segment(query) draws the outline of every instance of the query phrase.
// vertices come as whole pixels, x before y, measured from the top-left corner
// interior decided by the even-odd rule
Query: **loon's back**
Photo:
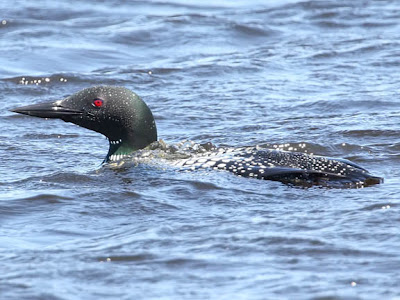
[[[362,187],[370,185],[382,183],[383,179],[379,177],[372,176],[368,171],[350,161],[319,156],[297,152],[289,152],[280,150],[264,149],[257,147],[229,148],[222,147],[177,163],[178,165],[188,169],[200,169],[209,168],[229,171],[239,176],[256,178],[266,180],[274,180],[289,184],[305,186],[318,185],[336,187]]]

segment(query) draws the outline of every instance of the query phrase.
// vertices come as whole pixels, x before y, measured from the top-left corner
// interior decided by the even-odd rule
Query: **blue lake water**
[[[400,299],[400,216],[399,212],[400,160],[400,1],[211,1],[93,1],[68,0],[62,2],[21,0],[0,2],[0,267],[0,299]],[[168,143],[177,143],[183,140],[232,146],[305,143],[307,152],[348,159],[385,178],[385,183],[361,189],[296,188],[276,182],[242,178],[223,172],[181,172],[145,164],[119,169],[100,165],[107,152],[108,142],[103,136],[68,123],[18,115],[8,111],[14,107],[63,98],[83,88],[99,84],[124,86],[138,93],[152,110],[156,120],[159,137]]]

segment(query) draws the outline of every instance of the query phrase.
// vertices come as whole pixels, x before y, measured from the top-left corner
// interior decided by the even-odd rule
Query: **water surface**
[[[0,18],[0,169],[2,176],[0,182],[0,292],[3,299],[372,299],[395,299],[400,297],[399,172],[400,154],[400,104],[398,100],[400,48],[400,4],[396,1],[219,1],[206,4],[202,1],[88,1],[70,0],[62,2],[20,0],[16,3],[2,3]],[[228,173],[209,171],[187,173],[141,164],[136,167],[118,169],[100,166],[109,146],[105,137],[63,121],[37,119],[11,113],[8,109],[42,101],[59,99],[86,87],[99,84],[124,86],[133,90],[145,100],[155,115],[160,138],[171,144],[186,140],[230,146],[305,143],[307,151],[326,156],[346,158],[385,178],[385,184],[359,189],[295,188],[276,182],[240,178]]]

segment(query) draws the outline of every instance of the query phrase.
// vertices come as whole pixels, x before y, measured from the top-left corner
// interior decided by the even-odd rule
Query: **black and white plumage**
[[[211,169],[229,171],[239,176],[259,179],[280,181],[289,184],[306,186],[317,185],[336,187],[361,187],[369,185],[381,183],[382,179],[371,175],[363,168],[347,160],[331,158],[298,152],[294,152],[256,147],[228,148],[223,147],[198,155],[194,156],[189,159],[180,161],[175,164],[181,167],[192,170],[209,168]]]
[[[110,140],[109,150],[104,162],[117,161],[141,149],[148,147],[157,140],[157,133],[155,121],[149,108],[135,93],[123,87],[99,86],[85,89],[62,100],[26,106],[14,109],[13,112],[44,118],[58,118],[103,134]],[[335,187],[361,187],[384,182],[382,178],[373,176],[365,169],[347,160],[336,159],[298,152],[294,152],[256,147],[246,147],[236,148],[224,147],[218,148],[212,147],[201,153],[197,153],[189,158],[178,159],[172,163],[177,167],[188,170],[205,169],[213,169],[230,171],[238,176],[280,181],[284,183],[304,186],[319,185]]]

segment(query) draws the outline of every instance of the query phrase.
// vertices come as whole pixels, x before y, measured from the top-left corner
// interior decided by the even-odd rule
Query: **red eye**
[[[96,107],[102,107],[103,105],[103,100],[99,99],[95,99],[93,102],[93,105]]]

